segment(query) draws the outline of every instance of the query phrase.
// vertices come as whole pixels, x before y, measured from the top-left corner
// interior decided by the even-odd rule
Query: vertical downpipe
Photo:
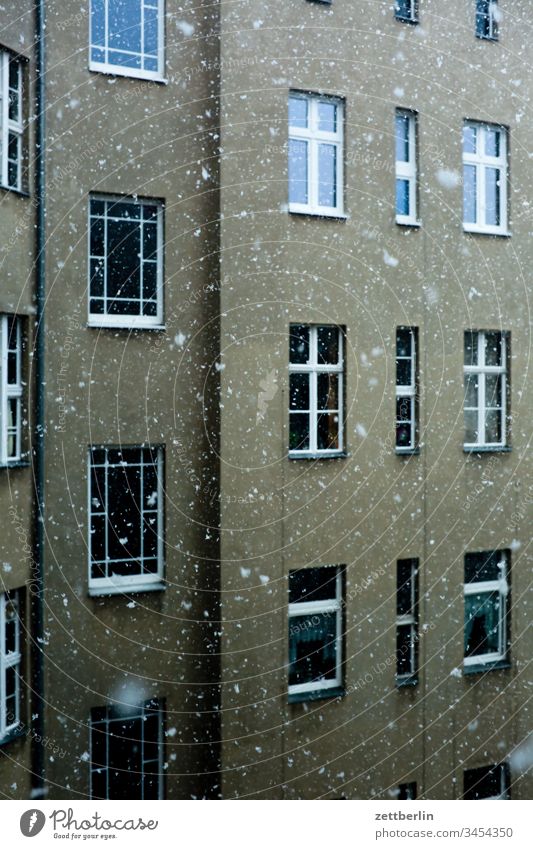
[[[33,533],[34,555],[31,602],[32,632],[32,726],[35,733],[32,737],[32,769],[33,785],[32,798],[42,798],[45,794],[45,786],[44,729],[44,597],[44,501],[45,373],[44,364],[45,342],[44,314],[45,298],[45,228],[46,218],[45,193],[45,0],[35,0],[36,47],[36,153],[35,158],[36,180],[35,184],[36,200],[36,316],[34,347],[34,381],[35,393],[34,430],[32,444],[34,495],[34,522]]]

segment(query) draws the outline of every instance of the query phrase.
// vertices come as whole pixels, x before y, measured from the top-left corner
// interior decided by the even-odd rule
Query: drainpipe
[[[35,185],[36,201],[36,318],[34,348],[35,423],[32,443],[34,494],[34,561],[32,568],[31,623],[32,627],[32,726],[35,736],[32,735],[32,798],[42,798],[45,794],[45,773],[44,720],[44,536],[44,503],[45,371],[44,367],[45,337],[44,319],[45,291],[45,132],[45,0],[35,0],[36,45],[36,153],[35,157],[36,179]]]

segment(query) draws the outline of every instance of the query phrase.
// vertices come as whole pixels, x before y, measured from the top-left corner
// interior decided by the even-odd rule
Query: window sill
[[[345,459],[351,456],[349,452],[342,451],[342,452],[327,454],[317,453],[293,454],[289,452],[288,459],[292,461],[305,460],[332,460]]]
[[[22,198],[30,198],[30,193],[24,190],[15,188],[0,184],[0,190],[16,195]]]
[[[422,222],[418,220],[414,220],[404,219],[396,217],[395,221],[398,226],[403,227],[407,229],[420,229],[422,225]]]
[[[398,456],[415,456],[420,454],[420,447],[410,448],[403,448],[395,447],[395,454]]]
[[[109,330],[121,330],[129,332],[136,331],[157,331],[161,332],[167,330],[166,325],[162,324],[144,324],[140,323],[124,324],[114,324],[106,322],[97,322],[91,319],[87,322],[86,326],[88,329]]]
[[[160,592],[166,590],[166,584],[160,581],[153,584],[135,584],[109,587],[111,586],[103,587],[89,586],[88,593],[89,597],[97,597],[117,595],[127,596],[131,594],[136,594],[150,592]]]
[[[0,748],[21,738],[25,736],[25,730],[22,724],[16,728],[7,733],[6,735],[0,738]]]
[[[396,688],[400,689],[417,686],[419,684],[419,680],[417,675],[408,675],[404,676],[396,676]]]
[[[331,220],[345,221],[349,218],[347,215],[341,212],[328,212],[323,210],[299,209],[291,208],[289,205],[289,214],[302,217],[317,218]]]
[[[288,703],[291,704],[304,703],[302,702],[330,699],[337,699],[345,696],[345,687],[333,687],[329,688],[300,693],[288,694]]]
[[[0,469],[6,469],[29,468],[31,464],[29,460],[20,460],[4,463],[0,463]]]
[[[463,452],[467,454],[499,453],[509,453],[513,450],[511,446],[469,446],[463,445]]]
[[[476,34],[476,38],[482,41],[486,41],[496,43],[500,40],[498,36],[488,36],[477,33]]]
[[[503,230],[480,227],[475,227],[477,226],[463,224],[463,231],[468,234],[475,235],[491,236],[495,236],[503,238],[510,238],[513,234],[507,230]]]
[[[130,78],[138,80],[143,80],[147,82],[154,82],[167,85],[169,80],[156,72],[145,72],[132,68],[126,68],[122,66],[116,66],[98,63],[89,61],[89,71],[103,74]]]
[[[413,25],[417,25],[419,24],[419,20],[400,16],[400,15],[395,14],[395,19],[397,22],[410,24]]]
[[[464,676],[484,673],[492,671],[511,669],[511,662],[507,659],[497,661],[490,661],[486,663],[481,662],[473,664],[463,664],[463,674]]]

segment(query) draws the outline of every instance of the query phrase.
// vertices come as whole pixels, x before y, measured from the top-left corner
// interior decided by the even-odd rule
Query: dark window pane
[[[500,652],[499,630],[500,620],[502,615],[500,594],[496,591],[476,594],[465,595],[465,656],[470,657]]]
[[[398,560],[397,565],[397,616],[408,615],[414,615],[415,595],[415,563],[411,560]]]
[[[309,414],[291,413],[289,419],[289,450],[309,450]]]
[[[410,359],[397,359],[396,364],[396,382],[397,386],[412,386],[412,363]]]
[[[396,353],[397,357],[411,357],[412,353],[412,348],[413,332],[408,328],[397,328],[396,335]]]
[[[92,516],[91,520],[90,535],[90,541],[91,561],[102,561],[106,559],[105,540],[105,524],[106,520],[104,515]]]
[[[104,306],[104,302],[101,300],[90,299],[90,313],[94,315],[99,315],[104,314],[105,311]]]
[[[501,375],[495,374],[487,374],[485,380],[485,405],[489,408],[501,408],[502,396],[502,379]]]
[[[309,360],[309,326],[303,325],[291,325],[290,332],[290,362],[296,364],[306,364]]]
[[[336,582],[338,571],[336,567],[327,566],[325,567],[315,567],[289,572],[289,603],[293,603],[334,599],[336,598]]]
[[[502,366],[502,334],[499,332],[489,332],[491,331],[485,333],[485,357],[486,365],[495,366]]]
[[[412,625],[401,625],[397,627],[397,676],[414,674],[415,670],[414,665],[414,630]]]
[[[90,233],[90,255],[103,257],[105,255],[104,240],[105,224],[103,218],[91,218]]]
[[[501,764],[491,766],[465,770],[464,775],[464,789],[463,798],[466,800],[475,800],[491,798],[505,798],[508,794],[508,783],[505,765]]]
[[[327,325],[327,326],[317,326],[317,358],[318,364],[338,364],[339,358],[339,330],[337,326]]]
[[[143,264],[143,298],[148,300],[151,299],[156,299],[157,295],[157,267],[156,263],[148,262]]]
[[[337,413],[334,414],[318,415],[317,420],[317,446],[318,450],[337,450],[339,447],[339,417]]]
[[[320,373],[317,376],[317,410],[338,410],[339,399],[338,394],[338,374]]]
[[[337,672],[336,668],[337,652],[336,627],[336,614],[318,613],[310,615],[290,617],[289,628],[289,686],[335,679]]]
[[[395,0],[395,13],[396,17],[402,20],[415,20],[416,16],[416,9],[415,4],[416,0]]]
[[[466,331],[464,335],[464,359],[465,365],[469,366],[478,364],[478,333],[473,331]]]
[[[398,397],[396,401],[396,407],[397,423],[410,422],[412,418],[412,407],[413,399],[410,397]]]
[[[143,257],[145,260],[150,259],[156,260],[157,256],[157,224],[154,222],[145,222],[143,229]]]
[[[140,233],[138,224],[125,221],[108,221],[108,241],[107,246],[108,250],[107,273],[107,293],[109,297],[117,296],[134,299],[140,297],[140,271],[139,267],[140,247]]]
[[[138,558],[140,554],[140,468],[129,468],[109,468],[108,473],[108,535],[109,555],[110,559],[121,559]]]
[[[412,782],[408,783],[399,785],[398,800],[413,800],[417,798],[417,786],[416,782]]]
[[[466,374],[464,377],[464,393],[465,391],[464,403],[466,407],[477,408],[478,403],[479,378],[478,374]]]
[[[92,298],[99,298],[104,296],[104,260],[103,259],[91,259],[90,262],[91,272],[90,293]]]
[[[401,215],[408,216],[410,213],[409,190],[409,181],[404,179],[396,179],[396,214]]]
[[[486,413],[485,436],[485,440],[487,444],[502,444],[502,418],[500,410],[490,410]]]
[[[290,391],[290,410],[309,410],[309,385],[310,375],[304,374],[293,373],[289,375]]]
[[[505,576],[506,570],[506,554],[502,551],[473,553],[465,555],[465,583],[469,583],[481,581],[496,581]]]

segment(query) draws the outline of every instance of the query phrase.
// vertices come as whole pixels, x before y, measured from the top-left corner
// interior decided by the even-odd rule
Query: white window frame
[[[328,690],[339,689],[343,683],[343,571],[341,566],[335,566],[336,571],[335,586],[335,596],[330,599],[315,601],[288,603],[289,648],[290,651],[290,639],[291,621],[293,617],[307,616],[312,617],[317,614],[328,614],[335,617],[335,628],[336,632],[335,645],[336,658],[335,677],[326,681],[311,682],[302,684],[288,685],[288,696],[322,692],[327,693]]]
[[[108,595],[150,591],[164,589],[164,488],[163,484],[164,450],[162,446],[154,446],[150,449],[157,452],[157,523],[158,533],[157,556],[157,571],[152,573],[98,578],[93,578],[91,573],[92,561],[92,545],[91,522],[93,515],[107,515],[108,505],[108,480],[107,467],[116,465],[108,462],[108,450],[135,449],[142,451],[145,446],[124,445],[117,449],[116,446],[94,445],[89,448],[87,465],[88,471],[87,479],[88,493],[88,579],[89,595]],[[105,450],[105,504],[97,511],[92,503],[91,480],[93,450]],[[105,525],[105,546],[106,558],[103,562],[106,568],[111,561],[108,556],[108,529],[106,520]],[[141,540],[144,509],[139,516]],[[141,505],[143,500],[143,478],[141,473]],[[143,559],[142,554],[139,559],[142,565]],[[141,462],[135,465],[148,465]]]
[[[397,666],[396,673],[396,677],[399,682],[410,680],[416,677],[418,672],[417,667],[417,657],[416,650],[418,639],[417,605],[418,595],[418,588],[419,562],[417,558],[400,558],[400,560],[405,560],[411,563],[411,613],[396,616],[396,626],[397,632],[400,627],[409,626],[411,631],[410,652],[409,656],[411,672],[400,674]]]
[[[410,12],[409,16],[399,14],[399,8],[395,3],[395,16],[396,20],[405,22],[414,23],[418,23],[418,0],[410,0]]]
[[[16,191],[22,191],[23,135],[24,131],[23,118],[23,74],[22,61],[6,50],[0,50],[0,118],[1,184],[3,188]],[[16,119],[10,119],[9,114],[9,97],[10,93],[9,78],[9,68],[10,62],[15,63],[17,68],[18,114]],[[9,184],[9,137],[13,134],[17,140],[17,180],[15,184]]]
[[[405,330],[410,332],[411,336],[411,357],[399,357],[397,348],[396,351],[396,365],[399,359],[404,360],[410,360],[411,364],[411,380],[409,385],[400,385],[396,384],[396,405],[401,398],[409,398],[411,401],[411,417],[409,422],[410,428],[410,442],[408,446],[399,446],[396,442],[396,453],[411,453],[416,449],[417,443],[417,400],[418,338],[417,327],[398,326],[396,330]],[[396,408],[395,412],[396,430],[399,424],[406,424],[406,422],[400,422],[398,418]]]
[[[496,10],[498,6],[497,0],[488,0],[488,8],[487,12],[488,18],[488,34],[481,33],[479,29],[478,22],[479,17],[486,18],[485,13],[479,9],[480,1],[476,0],[476,36],[481,39],[494,41],[498,40],[498,19]]]
[[[308,105],[308,127],[304,128],[291,126],[289,113],[289,168],[290,166],[290,140],[305,141],[307,145],[307,182],[308,204],[289,202],[289,212],[308,214],[324,217],[344,217],[344,102],[341,98],[316,94],[309,94],[290,90],[289,99],[304,99]],[[318,201],[319,180],[318,149],[322,142],[336,147],[336,188],[337,206],[333,207],[320,205]],[[319,130],[318,103],[334,104],[337,109],[337,132],[328,132]]]
[[[507,446],[507,386],[508,378],[507,333],[503,331],[494,331],[490,330],[482,331],[466,331],[477,335],[478,341],[478,365],[464,365],[464,376],[474,374],[478,376],[478,443],[464,443],[464,449],[488,448],[497,450]],[[490,443],[486,441],[486,376],[490,374],[501,375],[501,430],[502,438],[501,442]],[[500,337],[501,355],[502,366],[485,365],[486,353],[486,333],[498,333]],[[474,409],[466,406],[466,395],[463,403],[464,411]]]
[[[16,731],[20,723],[20,673],[17,669],[15,676],[15,717],[9,722],[6,711],[6,671],[20,666],[22,659],[20,636],[20,610],[19,595],[17,591],[0,593],[0,744],[14,732]],[[10,605],[14,607],[15,614],[14,618],[15,624],[15,651],[7,655],[6,651],[5,640],[7,616],[6,609]]]
[[[95,327],[128,328],[133,329],[163,329],[164,290],[163,261],[164,251],[163,226],[164,204],[159,200],[147,198],[134,198],[130,196],[90,194],[89,198],[88,213],[88,326]],[[157,308],[155,316],[131,315],[115,315],[91,313],[91,259],[102,259],[91,254],[91,224],[93,219],[104,220],[104,228],[108,219],[113,219],[114,215],[109,215],[108,203],[111,207],[115,203],[124,203],[139,207],[144,206],[153,206],[157,208],[157,251],[156,268],[157,290]],[[91,211],[93,201],[106,203],[106,210],[104,215],[94,215]],[[106,243],[106,252],[104,256],[104,296],[107,297],[107,273],[108,260]],[[138,302],[141,309],[143,301],[142,295]],[[141,238],[141,253],[143,247]],[[141,264],[143,260],[142,254],[140,260]],[[142,228],[142,221],[138,224]]]
[[[309,382],[309,410],[292,411],[296,413],[308,414],[310,418],[309,443],[309,449],[295,450],[289,449],[289,457],[293,458],[302,457],[332,457],[344,454],[344,336],[343,329],[337,325],[301,325],[309,328],[309,347],[310,359],[307,364],[290,363],[289,355],[289,375],[295,373],[303,373],[311,375]],[[318,449],[317,444],[317,421],[319,412],[317,405],[317,376],[321,373],[334,373],[339,375],[338,384],[338,438],[339,448],[333,449]],[[335,327],[338,333],[338,349],[339,355],[337,364],[318,364],[318,327]],[[291,412],[289,403],[289,429]],[[335,410],[330,410],[329,414],[334,414]]]
[[[20,318],[12,315],[0,314],[0,466],[8,466],[13,463],[21,462],[22,454],[22,398],[23,394],[22,371],[22,334]],[[14,355],[16,359],[16,383],[8,383],[8,354]],[[9,325],[11,321],[14,325],[15,337],[15,348],[9,348]],[[16,411],[16,420],[14,424],[10,423],[10,411],[11,403],[14,403]],[[9,454],[9,442],[12,437],[14,441],[14,451]]]
[[[165,61],[165,0],[139,0],[141,8],[141,18],[144,19],[144,11],[145,7],[157,8],[158,22],[158,67],[156,71],[132,68],[114,64],[108,61],[109,53],[109,39],[108,16],[109,3],[113,0],[104,0],[105,6],[105,45],[93,44],[92,31],[92,6],[93,0],[90,0],[89,21],[90,34],[89,39],[89,70],[132,78],[166,82],[164,77]],[[92,59],[92,48],[105,51],[106,61],[100,62]],[[144,27],[141,23],[142,40],[144,43]],[[144,58],[145,53],[133,53]],[[130,51],[120,51],[126,53]]]
[[[419,225],[418,214],[418,188],[417,165],[417,115],[413,111],[402,109],[396,109],[395,116],[395,146],[397,142],[397,118],[406,118],[408,122],[408,154],[409,158],[407,162],[396,159],[396,180],[408,181],[409,201],[409,211],[408,215],[400,214],[396,209],[396,223],[403,225]]]
[[[150,700],[158,702],[158,708],[148,708],[149,702],[139,706],[138,713],[110,716],[110,707],[106,705],[107,715],[104,719],[96,720],[90,719],[90,732],[89,736],[90,756],[90,799],[94,798],[93,793],[93,774],[105,768],[106,776],[106,799],[109,799],[109,771],[111,767],[109,763],[109,742],[110,727],[115,723],[119,724],[125,721],[140,721],[140,728],[144,731],[144,718],[149,713],[158,713],[158,726],[159,736],[157,761],[142,759],[143,770],[141,774],[144,778],[146,764],[158,763],[158,800],[164,799],[163,758],[164,741],[163,710],[160,699]],[[94,768],[92,754],[93,732],[96,726],[105,726],[106,742],[106,765]],[[144,734],[139,743],[144,747]],[[143,782],[140,783],[144,790]]]
[[[468,595],[481,595],[485,593],[491,593],[498,592],[500,601],[500,614],[498,626],[498,635],[499,651],[487,653],[483,655],[464,656],[463,663],[465,667],[487,665],[507,660],[508,654],[508,641],[507,626],[509,587],[508,581],[509,571],[509,558],[507,550],[498,551],[504,564],[500,571],[501,575],[499,579],[490,581],[477,581],[464,583],[465,601]],[[464,626],[466,628],[466,617]]]
[[[476,130],[476,153],[465,152],[463,143],[463,229],[467,232],[501,235],[508,235],[508,129],[504,126],[468,120],[464,122],[464,129],[469,128]],[[500,207],[499,211],[500,225],[495,225],[486,223],[486,169],[500,169]],[[476,222],[465,222],[465,186],[464,173],[466,165],[475,167],[476,179]],[[485,142],[487,130],[496,131],[500,133],[500,155],[496,157],[485,154]]]

